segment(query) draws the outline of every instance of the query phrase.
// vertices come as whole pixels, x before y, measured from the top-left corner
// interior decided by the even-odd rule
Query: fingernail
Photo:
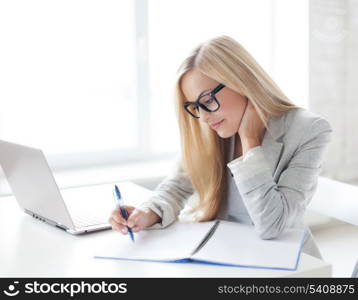
[[[133,226],[133,222],[131,221],[129,221],[128,224],[129,227],[132,227]]]

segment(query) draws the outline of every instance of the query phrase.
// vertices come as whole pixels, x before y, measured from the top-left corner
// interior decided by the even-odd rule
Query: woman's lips
[[[211,125],[212,128],[215,129],[219,128],[224,120],[220,120],[222,121],[212,124]]]

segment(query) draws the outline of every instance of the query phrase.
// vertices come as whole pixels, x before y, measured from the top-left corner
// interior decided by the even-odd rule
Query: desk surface
[[[96,259],[92,256],[94,248],[102,244],[106,244],[107,240],[120,233],[109,230],[78,236],[74,236],[70,234],[32,218],[20,209],[14,197],[0,197],[0,277],[331,277],[331,265],[306,254],[302,253],[298,269],[294,271],[271,270],[204,265],[191,263],[184,264],[119,261]]]

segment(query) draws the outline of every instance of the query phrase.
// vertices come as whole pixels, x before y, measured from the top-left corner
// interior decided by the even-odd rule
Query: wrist
[[[253,148],[261,145],[260,141],[258,139],[254,138],[250,139],[243,139],[242,142],[242,147],[243,155],[245,155],[249,150]]]
[[[149,208],[148,207],[147,212],[149,215],[151,225],[150,226],[161,222],[161,217],[151,209]]]

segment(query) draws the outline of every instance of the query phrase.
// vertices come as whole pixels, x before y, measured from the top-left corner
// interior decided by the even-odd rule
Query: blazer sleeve
[[[180,212],[183,209],[187,199],[195,192],[189,177],[184,170],[180,159],[177,159],[175,163],[172,171],[155,189],[152,197],[138,206],[139,209],[150,209],[160,216],[161,220],[160,222],[146,228],[147,229],[158,229],[167,227],[177,219]]]
[[[261,146],[253,148],[248,151],[243,159],[235,159],[227,164],[233,175],[236,184],[246,206],[249,214],[254,224],[255,230],[262,239],[271,239],[279,236],[284,229],[292,226],[299,217],[303,221],[304,213],[306,208],[313,196],[317,186],[318,178],[325,153],[331,140],[332,133],[332,129],[329,123],[323,118],[318,118],[311,123],[310,127],[302,137],[299,145],[289,163],[280,175],[277,184],[274,180],[267,162],[264,156]]]

